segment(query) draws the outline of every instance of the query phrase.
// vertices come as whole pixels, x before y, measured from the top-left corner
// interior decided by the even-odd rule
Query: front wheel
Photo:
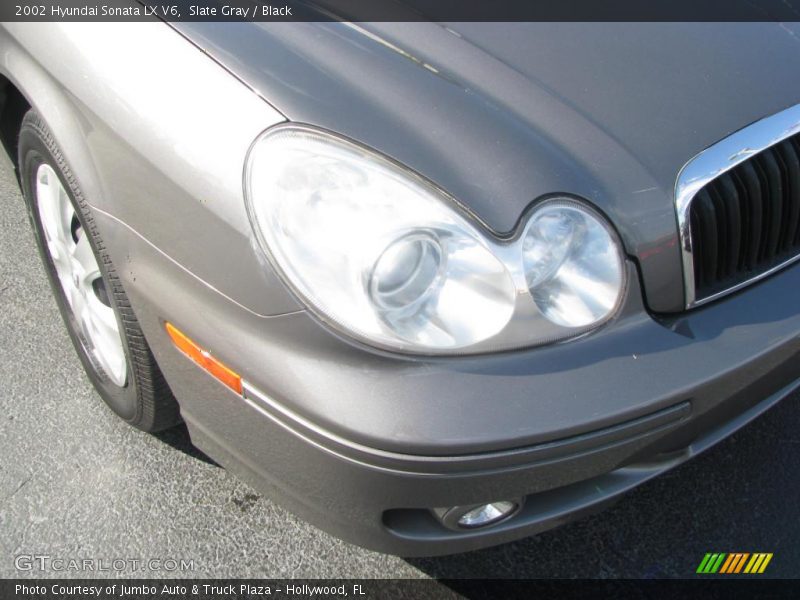
[[[180,422],[178,407],[147,344],[98,231],[91,211],[47,126],[35,111],[31,110],[24,117],[19,136],[19,164],[22,187],[42,259],[55,297],[71,338],[87,374],[103,400],[120,417],[135,427],[148,431],[159,431]]]

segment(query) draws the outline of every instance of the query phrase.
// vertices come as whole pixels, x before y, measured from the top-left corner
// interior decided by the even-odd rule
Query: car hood
[[[333,130],[379,150],[428,177],[466,205],[492,232],[509,235],[530,202],[547,194],[566,193],[586,198],[607,215],[619,232],[628,253],[638,261],[648,304],[656,311],[677,311],[683,308],[683,289],[673,191],[680,167],[704,148],[754,121],[800,101],[800,26],[775,23],[608,24],[552,23],[399,23],[355,24],[335,23],[179,23],[173,25],[290,118]]]

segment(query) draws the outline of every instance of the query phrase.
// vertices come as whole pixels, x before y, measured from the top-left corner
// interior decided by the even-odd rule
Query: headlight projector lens
[[[376,305],[384,309],[393,310],[407,309],[424,302],[436,286],[441,270],[443,260],[441,248],[437,240],[431,236],[420,234],[412,234],[403,237],[389,245],[377,260],[370,279],[370,290],[371,296]]]

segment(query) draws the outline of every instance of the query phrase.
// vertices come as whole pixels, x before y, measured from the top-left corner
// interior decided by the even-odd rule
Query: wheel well
[[[25,98],[15,86],[5,77],[0,74],[0,142],[8,154],[18,174],[17,154],[18,138],[23,117],[31,107]]]

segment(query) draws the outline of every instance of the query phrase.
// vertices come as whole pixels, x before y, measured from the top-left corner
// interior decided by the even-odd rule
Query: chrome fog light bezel
[[[520,513],[525,503],[524,498],[496,500],[488,502],[432,509],[432,513],[443,526],[454,531],[464,532],[488,529],[509,521]],[[478,520],[469,518],[471,514],[477,513],[483,510],[489,516],[482,520]],[[501,509],[496,509],[497,505],[509,505]],[[491,510],[485,510],[490,507],[494,508],[494,514]]]

